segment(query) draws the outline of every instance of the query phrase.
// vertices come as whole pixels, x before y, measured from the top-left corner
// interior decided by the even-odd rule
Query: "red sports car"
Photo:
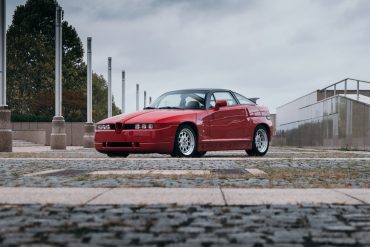
[[[248,155],[259,156],[265,155],[268,150],[271,137],[271,127],[270,114],[267,108],[258,105],[253,101],[239,94],[229,90],[217,89],[189,89],[169,92],[162,95],[152,104],[141,111],[129,114],[124,114],[105,119],[96,124],[95,147],[97,151],[104,153],[111,157],[117,156],[126,157],[131,153],[157,153],[170,154],[175,157],[201,157],[208,151],[235,150],[246,150]]]

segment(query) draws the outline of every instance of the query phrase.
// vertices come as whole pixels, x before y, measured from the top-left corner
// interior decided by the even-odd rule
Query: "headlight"
[[[135,128],[136,130],[141,129],[152,129],[154,128],[154,124],[135,124]]]
[[[110,130],[111,128],[109,124],[98,124],[96,128],[98,129],[96,130]]]

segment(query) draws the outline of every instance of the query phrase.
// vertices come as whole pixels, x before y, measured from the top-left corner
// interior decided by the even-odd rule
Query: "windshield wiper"
[[[145,107],[142,109],[156,109],[158,108],[147,106],[149,107]]]
[[[164,107],[160,107],[157,109],[182,109],[184,108],[175,107],[168,106]]]

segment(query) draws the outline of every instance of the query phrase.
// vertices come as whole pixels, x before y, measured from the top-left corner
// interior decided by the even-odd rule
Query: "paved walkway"
[[[40,204],[93,205],[147,204],[171,204],[186,205],[190,204],[205,205],[243,205],[288,204],[347,204],[351,205],[370,204],[370,189],[252,189],[230,188],[38,188],[16,187],[0,187],[0,204]]]
[[[159,205],[90,205],[76,206],[31,204],[33,205],[14,205],[0,206],[0,246],[5,247],[21,246],[26,247],[48,247],[52,246],[65,247],[117,246],[176,247],[267,247],[349,246],[356,247],[368,247],[370,243],[369,225],[370,205],[270,205],[241,206]]]
[[[208,247],[273,246],[279,247],[336,246],[346,246],[361,247],[370,246],[370,152],[351,152],[273,147],[265,157],[249,157],[243,152],[210,152],[203,158],[186,159],[172,158],[168,155],[150,154],[146,155],[136,154],[124,159],[111,159],[90,149],[69,149],[65,151],[51,151],[46,147],[26,147],[11,153],[0,153],[0,246],[57,246],[62,247],[103,246]]]

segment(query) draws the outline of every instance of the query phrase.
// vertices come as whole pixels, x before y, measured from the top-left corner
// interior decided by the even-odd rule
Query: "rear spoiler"
[[[253,103],[257,104],[257,100],[261,99],[259,98],[255,97],[257,98],[249,98],[249,101],[250,99]]]

